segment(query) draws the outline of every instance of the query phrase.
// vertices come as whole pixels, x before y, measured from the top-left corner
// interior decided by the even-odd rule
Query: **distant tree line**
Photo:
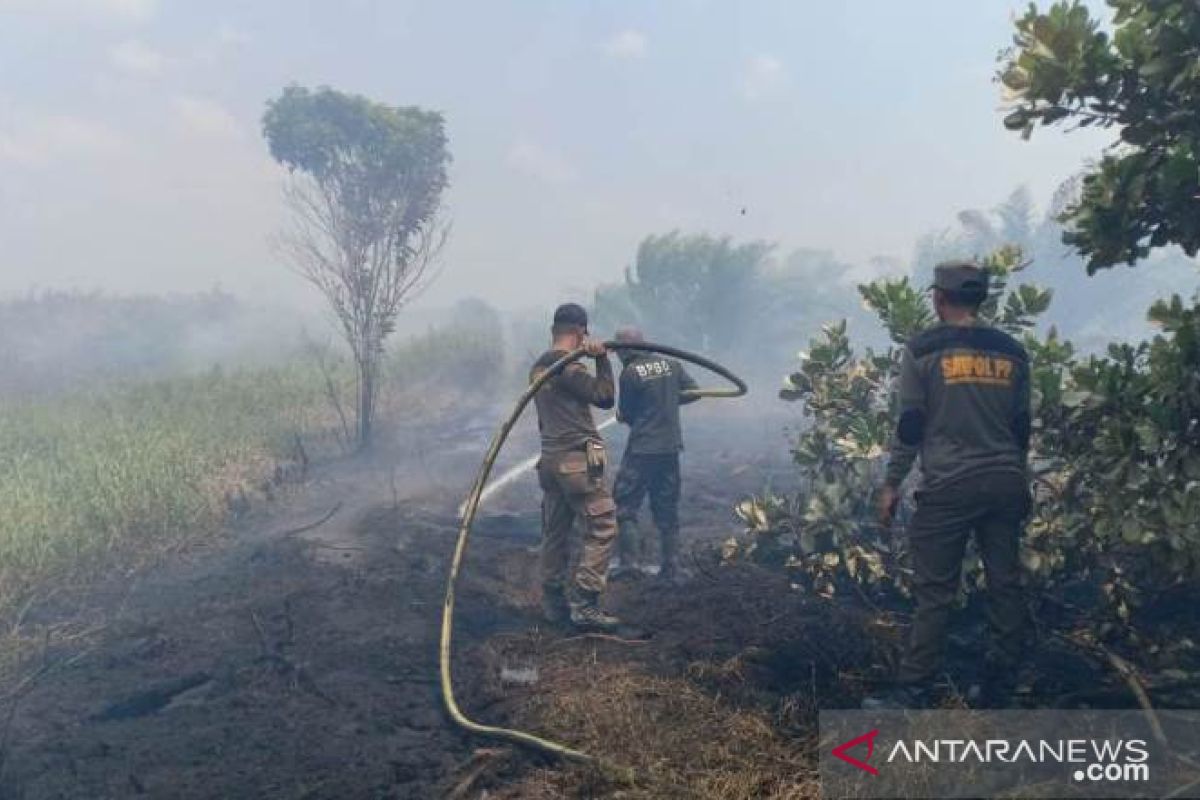
[[[767,366],[786,360],[794,342],[811,333],[817,320],[853,312],[857,308],[850,266],[824,251],[799,250],[779,260],[774,244],[762,241],[736,243],[729,237],[673,232],[643,238],[622,282],[598,286],[593,301],[596,330],[604,336],[620,325],[639,325],[649,339],[699,350],[736,361]]]
[[[261,341],[260,320],[254,320],[254,313],[230,294],[216,289],[204,293],[188,294],[113,296],[96,292],[48,291],[0,302],[0,396],[29,395],[57,391],[103,380],[152,377],[245,354]]]

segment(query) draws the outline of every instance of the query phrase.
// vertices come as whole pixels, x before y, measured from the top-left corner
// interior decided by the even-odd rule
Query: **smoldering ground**
[[[37,597],[12,633],[25,656],[12,667],[31,680],[11,701],[3,773],[6,794],[23,797],[165,796],[417,796],[536,775],[522,753],[499,759],[473,752],[474,745],[450,726],[439,711],[434,650],[444,573],[455,524],[455,511],[500,409],[492,406],[430,416],[392,430],[385,445],[364,461],[312,467],[303,488],[280,486],[272,503],[255,505],[219,542],[178,553],[169,562],[129,580],[106,580],[79,596]],[[536,487],[524,479],[494,499],[480,525],[460,595],[458,679],[469,704],[485,699],[505,666],[484,655],[508,637],[540,636],[532,581],[539,522]],[[763,479],[757,465],[737,462],[735,424],[725,420],[727,434],[697,435],[685,460],[689,476],[684,518],[700,540],[721,533],[709,520],[727,512],[735,484],[745,489]],[[534,432],[523,426],[505,463],[523,457],[535,444]],[[647,587],[630,587],[650,598],[668,599]],[[688,640],[688,653],[704,644]],[[506,690],[504,704],[518,699]],[[502,714],[503,704],[484,714]]]
[[[847,599],[835,604],[795,591],[784,575],[747,564],[721,565],[721,544],[743,528],[731,511],[741,498],[766,488],[787,497],[797,488],[787,437],[809,423],[797,406],[778,402],[779,377],[832,312],[857,308],[854,288],[840,280],[818,307],[750,304],[758,292],[722,304],[722,311],[746,322],[729,343],[666,325],[647,331],[670,345],[706,349],[749,380],[750,394],[737,403],[705,402],[685,409],[683,526],[689,585],[672,592],[648,580],[615,583],[613,609],[655,635],[645,644],[593,641],[546,630],[539,622],[536,572],[539,519],[536,481],[526,472],[489,501],[468,557],[456,641],[458,686],[465,706],[486,722],[529,727],[635,766],[632,788],[583,769],[559,769],[520,753],[467,739],[443,718],[435,685],[436,622],[457,509],[495,428],[526,381],[529,362],[548,344],[547,311],[504,315],[477,301],[442,311],[393,340],[385,353],[379,446],[354,456],[347,424],[353,393],[348,361],[331,334],[317,349],[217,313],[218,324],[196,323],[111,337],[65,336],[92,348],[74,360],[119,363],[128,342],[172,337],[188,343],[174,354],[204,354],[198,373],[187,356],[142,360],[152,381],[133,380],[95,409],[71,405],[88,430],[161,430],[164,442],[187,433],[184,446],[150,456],[68,433],[95,452],[121,452],[123,466],[105,486],[118,498],[126,476],[167,472],[183,452],[213,452],[197,466],[196,481],[215,465],[229,470],[223,483],[155,512],[163,491],[98,518],[88,496],[39,516],[17,502],[27,521],[86,534],[99,518],[112,530],[85,570],[63,570],[56,551],[38,552],[21,591],[8,597],[10,715],[0,777],[12,796],[392,796],[481,791],[527,797],[616,792],[636,797],[691,796],[807,796],[813,791],[812,712],[823,704],[852,704],[887,673],[906,622],[905,611]],[[1109,703],[1131,702],[1100,664],[1064,647],[1047,646],[1030,702],[1058,702],[1091,681]],[[245,330],[262,352],[285,353],[300,377],[238,395],[230,375],[257,376],[253,359],[236,343]],[[500,459],[497,475],[537,450],[535,423],[529,414]],[[28,483],[47,501],[72,495],[69,482]],[[72,393],[40,385],[41,410],[53,412]],[[85,472],[54,468],[81,487],[107,467],[85,461]],[[970,672],[973,633],[954,644],[954,663]],[[203,431],[236,432],[238,448],[217,448]],[[162,539],[116,535],[124,529],[170,532]],[[625,443],[619,426],[608,435],[615,462]],[[179,414],[205,398],[213,399],[182,426]],[[176,369],[193,374],[185,390],[172,388]],[[596,332],[603,336],[613,319],[600,316]],[[782,270],[803,284],[814,276]],[[642,532],[655,538],[646,513]]]

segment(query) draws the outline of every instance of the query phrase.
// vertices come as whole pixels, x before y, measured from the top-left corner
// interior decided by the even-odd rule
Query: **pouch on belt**
[[[605,472],[607,460],[606,449],[603,442],[591,440],[586,443],[587,466],[589,476],[594,479],[598,479],[602,478]]]

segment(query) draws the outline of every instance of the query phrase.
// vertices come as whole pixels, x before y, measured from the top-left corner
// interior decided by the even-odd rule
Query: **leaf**
[[[1175,56],[1172,54],[1163,54],[1143,64],[1138,70],[1139,76],[1143,78],[1154,78],[1167,73],[1174,71],[1175,61]]]
[[[1024,129],[1029,123],[1029,113],[1023,109],[1018,109],[1005,116],[1003,120],[1003,125],[1010,130],[1018,131]]]
[[[1063,405],[1069,408],[1077,408],[1087,403],[1095,398],[1095,395],[1090,392],[1082,390],[1072,390],[1063,393],[1061,397],[1061,401]]]
[[[1072,112],[1067,108],[1060,106],[1055,106],[1044,111],[1041,115],[1043,125],[1051,125],[1058,121],[1070,116]]]

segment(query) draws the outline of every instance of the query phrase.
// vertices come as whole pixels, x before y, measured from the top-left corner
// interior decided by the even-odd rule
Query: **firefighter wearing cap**
[[[612,551],[617,533],[614,502],[605,482],[606,452],[591,413],[591,406],[609,410],[616,402],[613,372],[603,343],[589,337],[587,312],[577,304],[560,305],[554,315],[551,348],[536,361],[530,373],[531,382],[562,357],[582,346],[595,362],[595,374],[577,360],[545,384],[534,397],[542,446],[537,476],[543,493],[543,537],[541,556],[543,610],[548,621],[556,623],[568,621],[580,628],[613,629],[619,621],[599,608],[599,598],[604,589]],[[582,549],[574,575],[570,576],[570,534],[577,518],[584,521]]]
[[[933,300],[940,324],[912,338],[903,349],[898,393],[899,419],[879,500],[880,521],[887,527],[894,516],[901,486],[918,456],[923,474],[909,531],[915,615],[893,690],[865,699],[867,709],[924,705],[941,662],[950,617],[957,597],[965,545],[972,533],[984,565],[994,646],[985,660],[983,688],[990,704],[1007,703],[1027,632],[1027,612],[1020,584],[1019,536],[1030,506],[1027,460],[1031,426],[1029,361],[1025,350],[1012,336],[978,321],[977,311],[988,295],[987,273],[973,263],[953,262],[936,266]]]
[[[672,581],[678,578],[678,507],[680,495],[680,453],[683,448],[680,421],[679,406],[694,401],[683,393],[698,387],[678,361],[652,353],[630,350],[619,353],[624,366],[619,381],[618,420],[630,427],[627,444],[614,486],[619,534],[619,555],[622,570],[637,569],[646,549],[638,534],[638,516],[641,505],[648,495],[653,520],[660,536],[661,578]],[[640,329],[628,327],[616,332],[617,342],[644,342]]]

